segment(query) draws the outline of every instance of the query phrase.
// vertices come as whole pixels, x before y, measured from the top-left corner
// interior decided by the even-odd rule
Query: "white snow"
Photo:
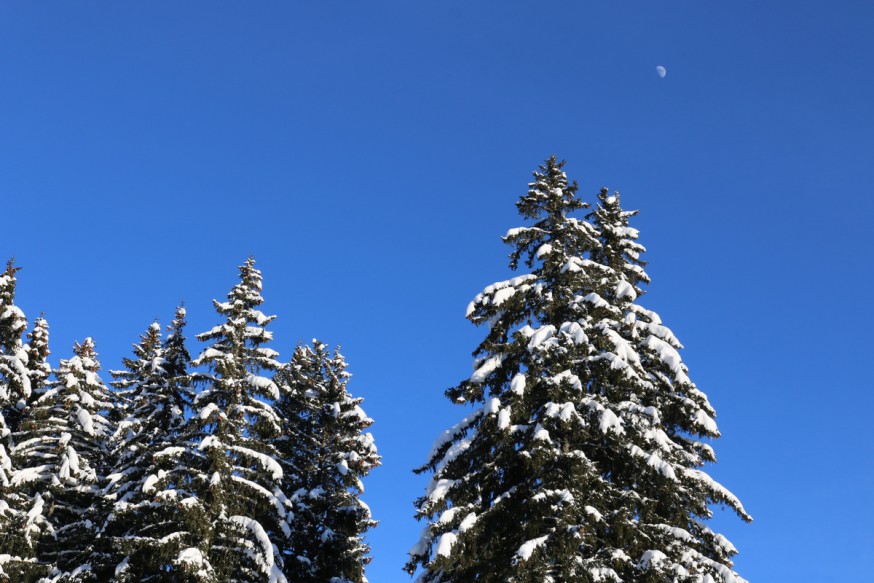
[[[599,421],[599,427],[601,432],[605,434],[612,431],[618,435],[626,433],[621,421],[610,408],[605,408],[600,412]]]
[[[663,340],[654,336],[649,336],[644,340],[643,345],[647,348],[654,351],[658,356],[671,370],[674,373],[676,382],[680,384],[692,384],[686,374],[685,368],[676,349]]]
[[[218,407],[215,403],[209,403],[199,412],[199,417],[201,420],[205,420],[209,418],[215,411],[219,412],[219,417],[223,418],[225,417],[220,411]]]
[[[457,535],[452,532],[447,532],[440,536],[437,542],[436,555],[446,557],[450,556],[452,547],[457,540]]]
[[[503,430],[508,429],[510,425],[510,413],[509,409],[505,408],[499,411],[497,421],[497,425],[498,429]]]
[[[142,491],[147,494],[152,493],[155,489],[155,485],[160,479],[159,475],[152,474],[147,478],[142,487]]]
[[[647,570],[668,559],[667,557],[663,552],[656,550],[647,550],[641,557],[638,563],[638,567],[643,570]]]
[[[603,515],[595,508],[591,506],[587,505],[584,506],[584,510],[597,521],[603,521]]]
[[[499,399],[493,397],[489,399],[483,407],[484,414],[494,414],[500,410],[501,403]]]
[[[510,391],[518,395],[523,395],[525,389],[526,381],[526,376],[522,373],[517,373],[513,378],[510,385]]]
[[[739,500],[728,490],[723,486],[712,478],[705,472],[699,470],[687,468],[683,470],[684,475],[695,480],[708,489],[718,498],[724,501],[739,512],[746,519],[751,520],[751,517],[747,514]]]
[[[272,399],[279,399],[279,390],[275,383],[271,379],[261,376],[250,374],[246,378],[246,382],[250,385],[264,392]]]
[[[622,280],[616,285],[616,295],[617,299],[623,299],[627,298],[631,301],[633,301],[637,298],[637,294],[632,285],[628,281]]]
[[[433,458],[439,449],[452,440],[457,434],[466,429],[478,418],[484,413],[481,408],[468,415],[457,424],[450,429],[444,431],[435,441],[428,455],[429,459]]]
[[[474,525],[478,517],[475,513],[469,513],[461,522],[458,527],[458,532],[463,533]]]
[[[95,435],[94,424],[90,413],[85,409],[80,407],[77,411],[77,417],[80,425],[85,433],[92,436]]]
[[[588,343],[588,338],[583,329],[578,322],[566,322],[560,327],[560,332],[569,335],[575,344],[580,345]]]
[[[530,540],[520,546],[515,555],[515,561],[527,561],[538,547],[544,545],[549,537],[548,535]]]
[[[43,515],[44,505],[44,500],[41,493],[37,493],[34,500],[34,503],[30,510],[26,513],[27,521],[28,525],[32,524],[35,520]]]
[[[500,290],[495,293],[492,300],[492,304],[497,307],[504,303],[508,299],[515,295],[517,291],[516,289],[511,287],[507,287]]]
[[[476,383],[481,383],[485,381],[485,379],[501,365],[505,357],[503,356],[494,356],[487,359],[478,367],[470,378],[470,381]]]
[[[643,458],[648,466],[652,467],[659,473],[669,479],[676,481],[677,477],[674,469],[672,465],[660,458],[657,451],[647,453],[635,445],[630,445],[629,452],[636,457]]]
[[[540,329],[535,330],[529,341],[528,348],[529,351],[534,350],[542,344],[553,337],[556,331],[556,327],[552,325],[548,325],[538,328]]]
[[[190,547],[180,551],[175,562],[181,564],[191,565],[198,568],[203,568],[205,565],[210,571],[211,569],[206,563],[202,553],[198,548]]]
[[[454,485],[457,481],[449,479],[439,479],[435,481],[433,479],[426,491],[426,497],[433,502],[438,501],[443,498]]]
[[[545,243],[539,247],[536,253],[536,257],[541,258],[549,254],[553,251],[553,247],[550,243]]]
[[[283,475],[283,471],[281,466],[276,460],[269,456],[251,449],[239,446],[229,446],[229,449],[243,454],[248,457],[256,459],[264,469],[269,471],[273,480],[277,481],[281,479]]]
[[[36,466],[21,469],[14,472],[11,481],[13,485],[18,485],[39,480],[45,474],[49,473],[52,469],[52,465],[48,464]]]
[[[534,432],[532,438],[536,441],[544,441],[548,443],[552,443],[552,441],[549,432],[538,423],[535,427]]]
[[[222,444],[218,437],[211,435],[206,435],[197,446],[198,450],[203,450],[210,447],[222,447]]]
[[[709,434],[719,436],[719,431],[717,425],[713,418],[703,411],[704,410],[698,409],[695,414],[694,423],[701,427]]]
[[[248,517],[242,516],[232,516],[228,519],[248,529],[255,538],[261,548],[261,553],[255,556],[256,563],[261,566],[263,571],[268,577],[268,583],[287,583],[286,579],[282,573],[275,564],[273,552],[273,545],[266,532],[258,521]]]

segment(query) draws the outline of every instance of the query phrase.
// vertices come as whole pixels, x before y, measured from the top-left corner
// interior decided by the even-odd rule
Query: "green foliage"
[[[553,156],[535,172],[527,194],[516,203],[521,215],[534,224],[510,230],[503,240],[513,246],[509,266],[516,270],[522,261],[532,272],[487,287],[469,306],[468,319],[489,329],[475,352],[474,374],[446,392],[453,402],[474,406],[472,413],[438,439],[427,463],[416,471],[434,473],[426,494],[417,501],[417,517],[428,522],[406,568],[421,571],[419,582],[700,581],[705,574],[730,582],[743,581],[730,570],[734,547],[699,521],[710,516],[709,502],[725,503],[746,520],[750,518],[732,495],[697,467],[715,459],[709,446],[698,439],[718,437],[712,406],[691,381],[679,356],[680,343],[654,313],[635,303],[647,281],[636,232],[627,221],[637,213],[621,210],[618,196],[601,190],[597,207],[582,221],[571,214],[589,207],[577,197],[577,185],[568,181],[561,163]]]
[[[332,355],[325,344],[314,340],[312,347],[299,344],[289,364],[283,367],[274,378],[283,393],[276,410],[284,421],[283,434],[274,441],[284,465],[283,488],[293,504],[293,519],[289,524],[291,535],[288,539],[284,561],[284,572],[289,581],[308,582],[336,581],[362,583],[366,564],[370,563],[369,546],[364,542],[363,533],[376,525],[368,507],[358,498],[363,491],[361,479],[380,463],[371,434],[364,432],[373,423],[360,407],[361,399],[350,396],[346,387],[349,376],[345,360],[337,349]]]

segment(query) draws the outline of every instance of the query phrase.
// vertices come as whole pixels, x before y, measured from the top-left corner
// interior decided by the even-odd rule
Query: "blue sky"
[[[408,580],[400,570],[420,528],[411,515],[427,478],[412,476],[437,434],[466,414],[443,397],[443,390],[471,373],[470,353],[483,335],[463,318],[467,302],[485,286],[509,275],[501,234],[520,223],[514,205],[536,164],[555,152],[590,202],[602,185],[622,192],[624,204],[636,209],[653,283],[644,300],[682,340],[692,379],[712,398],[722,433],[712,474],[738,495],[756,520],[751,526],[718,512],[714,523],[740,548],[736,570],[752,581],[857,581],[869,574],[874,470],[870,448],[872,328],[870,251],[874,139],[874,5],[864,0],[825,1],[431,2],[0,2],[0,254],[15,255],[20,266],[19,303],[31,319],[43,311],[51,324],[53,361],[70,356],[73,340],[94,336],[105,367],[114,368],[155,316],[167,323],[180,299],[189,307],[191,336],[218,322],[209,300],[222,297],[235,282],[236,268],[251,253],[264,273],[265,312],[277,314],[274,348],[286,359],[299,339],[341,343],[354,377],[349,388],[363,397],[384,462],[366,482],[366,498],[381,524],[369,537],[375,557],[368,575],[374,583]]]

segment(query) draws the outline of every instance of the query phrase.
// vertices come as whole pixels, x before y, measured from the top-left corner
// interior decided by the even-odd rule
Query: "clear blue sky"
[[[724,437],[715,444],[720,461],[710,472],[736,493],[756,519],[752,526],[726,515],[715,521],[740,550],[736,569],[753,582],[859,581],[870,575],[873,480],[870,441],[872,398],[871,222],[874,217],[874,4],[866,0],[811,1],[387,2],[33,2],[0,0],[0,253],[19,259],[19,303],[31,319],[44,311],[52,327],[53,363],[70,355],[73,340],[93,335],[106,368],[114,368],[155,316],[166,324],[180,299],[189,307],[191,336],[218,322],[210,302],[234,285],[237,266],[251,253],[264,273],[265,312],[277,314],[274,347],[287,359],[299,338],[341,343],[354,375],[350,389],[363,397],[384,462],[366,482],[366,498],[381,524],[369,537],[375,557],[368,574],[373,583],[406,581],[400,568],[419,533],[412,504],[427,482],[409,471],[423,461],[435,436],[466,413],[443,398],[443,390],[470,374],[470,353],[482,334],[463,318],[467,302],[483,287],[508,275],[502,233],[520,224],[514,205],[536,164],[552,153],[564,158],[589,201],[602,185],[622,191],[624,204],[642,210],[638,221],[654,281],[643,303],[658,312],[683,342],[692,378],[712,399]]]

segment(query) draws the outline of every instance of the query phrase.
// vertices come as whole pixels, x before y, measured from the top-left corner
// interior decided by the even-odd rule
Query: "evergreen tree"
[[[196,338],[210,343],[193,365],[209,367],[206,388],[195,397],[192,414],[181,431],[182,463],[164,476],[157,476],[156,488],[164,488],[165,483],[174,481],[176,490],[184,490],[202,537],[181,550],[173,564],[190,580],[209,581],[285,582],[279,552],[269,534],[288,531],[286,518],[290,504],[280,489],[283,473],[270,442],[281,432],[280,419],[267,401],[280,397],[275,383],[260,373],[277,369],[276,352],[262,345],[271,339],[272,334],[264,328],[274,317],[265,315],[256,308],[263,303],[261,275],[251,258],[240,268],[240,281],[229,293],[227,302],[213,301],[217,311],[225,321]]]
[[[551,157],[534,175],[535,179],[516,207],[534,225],[510,230],[503,240],[515,247],[510,256],[512,270],[523,260],[532,272],[488,287],[469,305],[468,318],[475,324],[489,324],[489,332],[477,349],[474,374],[446,393],[456,403],[477,405],[473,412],[439,439],[422,471],[434,472],[425,496],[417,501],[418,517],[428,521],[420,541],[412,550],[408,571],[422,567],[420,582],[478,581],[513,582],[616,581],[741,582],[731,568],[732,545],[700,522],[711,514],[707,502],[727,503],[744,519],[749,519],[738,500],[698,468],[714,458],[709,446],[697,440],[718,435],[706,397],[692,384],[677,351],[680,345],[655,314],[635,304],[640,284],[648,282],[634,230],[627,226],[628,214],[619,207],[619,198],[602,193],[588,223],[570,215],[587,207],[577,196],[577,183],[569,183],[560,163]]]
[[[22,345],[21,337],[27,325],[25,316],[15,304],[16,274],[18,270],[11,259],[4,273],[0,274],[0,536],[0,581],[34,581],[48,570],[37,562],[36,542],[42,533],[52,531],[42,514],[43,502],[39,495],[29,496],[13,483],[14,467],[10,454],[14,443],[14,433],[20,424],[22,411],[30,397],[32,385],[40,386],[32,376],[30,353],[30,347]],[[41,318],[35,326],[34,334],[38,334]]]
[[[284,571],[289,581],[304,583],[310,582],[365,583],[365,565],[370,562],[369,549],[363,538],[364,532],[376,525],[368,507],[357,497],[364,490],[360,479],[380,463],[372,435],[364,432],[372,423],[360,406],[362,399],[350,396],[346,388],[349,377],[345,360],[338,350],[330,354],[325,344],[314,340],[313,347],[299,345],[290,362],[274,377],[283,392],[276,409],[285,422],[285,431],[275,442],[284,464],[283,489],[289,493],[294,506],[293,519],[290,524],[292,535],[287,544]]]
[[[114,568],[102,575],[105,580],[112,576],[114,581],[148,581],[171,580],[164,567],[179,555],[182,536],[192,538],[186,527],[185,514],[178,511],[178,495],[165,490],[158,491],[152,484],[176,464],[176,436],[184,421],[184,411],[190,395],[187,366],[188,360],[181,328],[185,326],[184,311],[180,308],[170,330],[171,334],[162,345],[159,324],[153,323],[134,348],[135,359],[123,358],[126,370],[112,372],[117,380],[113,385],[127,392],[127,416],[120,422],[114,440],[114,467],[105,493],[113,506],[103,530],[104,550],[112,559],[104,563]]]
[[[183,306],[178,306],[174,318],[167,329],[168,334],[163,344],[164,360],[164,368],[172,382],[179,386],[184,394],[190,393],[193,377],[189,370],[191,362],[190,354],[186,346],[186,339],[184,333],[184,329],[187,323],[187,312]]]
[[[646,262],[641,259],[641,254],[647,249],[637,241],[639,234],[637,230],[629,226],[629,218],[636,216],[639,211],[625,211],[621,208],[619,192],[610,196],[608,188],[602,188],[598,195],[598,204],[587,216],[598,235],[599,245],[592,250],[591,257],[593,261],[611,268],[616,276],[632,285],[636,296],[643,295],[644,291],[640,285],[650,283],[649,277],[644,270]]]
[[[96,535],[95,522],[99,520],[103,507],[99,487],[105,476],[107,460],[106,444],[112,432],[106,416],[113,407],[111,394],[98,375],[100,366],[92,339],[88,338],[81,344],[76,343],[73,358],[62,361],[55,375],[56,380],[44,387],[27,410],[18,433],[12,457],[16,470],[10,482],[39,504],[40,512],[52,524],[53,536],[42,537],[39,546],[39,560],[54,567],[55,577],[66,580],[89,580],[90,561]]]
[[[51,353],[49,347],[49,326],[42,314],[34,322],[33,328],[28,335],[28,344],[24,347],[27,354],[27,367],[32,394],[41,394],[48,381],[51,374],[51,367],[48,361],[48,357]]]
[[[0,455],[0,460],[6,457],[9,449],[8,435],[17,430],[20,414],[31,394],[31,385],[27,367],[28,356],[22,342],[22,336],[27,327],[26,315],[15,305],[16,273],[21,269],[14,266],[14,261],[10,259],[4,273],[0,275],[0,436],[2,440]]]

